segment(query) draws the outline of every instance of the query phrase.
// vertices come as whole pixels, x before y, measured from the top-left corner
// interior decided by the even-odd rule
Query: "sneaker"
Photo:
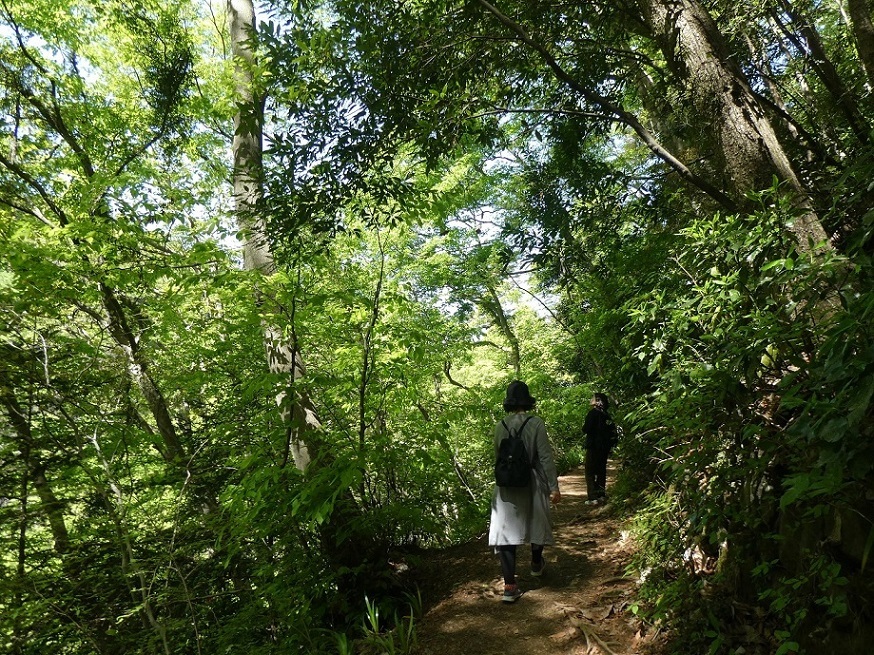
[[[542,559],[538,567],[533,561],[531,568],[531,575],[534,577],[541,577],[545,568],[545,560]]]
[[[502,600],[505,603],[514,603],[522,594],[521,590],[519,589],[518,585],[505,585]]]

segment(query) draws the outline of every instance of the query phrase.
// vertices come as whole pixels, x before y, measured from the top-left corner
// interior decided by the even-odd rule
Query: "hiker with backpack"
[[[586,454],[585,459],[585,469],[587,488],[587,496],[586,505],[596,505],[606,501],[606,476],[607,462],[612,450],[616,445],[618,434],[617,427],[612,417],[609,413],[609,400],[605,393],[595,393],[591,402],[591,408],[585,419],[583,430],[585,437]]]
[[[516,580],[516,552],[519,545],[531,543],[531,575],[536,578],[543,574],[545,563],[543,556],[544,546],[554,544],[549,503],[557,504],[561,499],[555,462],[543,419],[528,414],[533,409],[536,402],[525,383],[517,380],[510,383],[503,404],[507,416],[496,425],[494,435],[495,469],[495,486],[492,498],[488,545],[494,547],[500,558],[504,584],[503,602],[513,603],[522,595]]]

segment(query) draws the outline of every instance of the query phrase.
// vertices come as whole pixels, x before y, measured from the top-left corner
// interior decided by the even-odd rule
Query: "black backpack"
[[[619,432],[618,427],[609,415],[606,424],[606,428],[608,436],[609,449],[612,450],[617,446],[619,439]]]
[[[515,435],[502,419],[502,424],[509,434],[499,443],[497,456],[495,464],[495,479],[498,486],[503,487],[526,487],[530,483],[531,473],[531,463],[521,435],[527,422],[533,417],[528,416]]]

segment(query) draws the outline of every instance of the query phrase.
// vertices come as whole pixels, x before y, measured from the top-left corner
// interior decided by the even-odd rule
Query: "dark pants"
[[[503,577],[505,584],[510,585],[515,584],[516,557],[517,545],[506,545],[497,547],[500,559]],[[544,546],[531,543],[532,565],[538,566],[542,560]]]
[[[601,498],[606,495],[606,476],[607,462],[609,454],[609,449],[592,448],[588,448],[586,452],[585,467],[588,499],[593,500]]]

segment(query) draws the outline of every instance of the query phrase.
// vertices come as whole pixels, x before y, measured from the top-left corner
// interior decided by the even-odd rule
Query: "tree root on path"
[[[591,653],[594,646],[596,645],[605,652],[606,655],[619,655],[611,649],[607,642],[600,638],[591,627],[586,622],[583,613],[575,608],[569,607],[562,607],[562,611],[567,617],[571,624],[582,633],[586,640],[586,653]]]

